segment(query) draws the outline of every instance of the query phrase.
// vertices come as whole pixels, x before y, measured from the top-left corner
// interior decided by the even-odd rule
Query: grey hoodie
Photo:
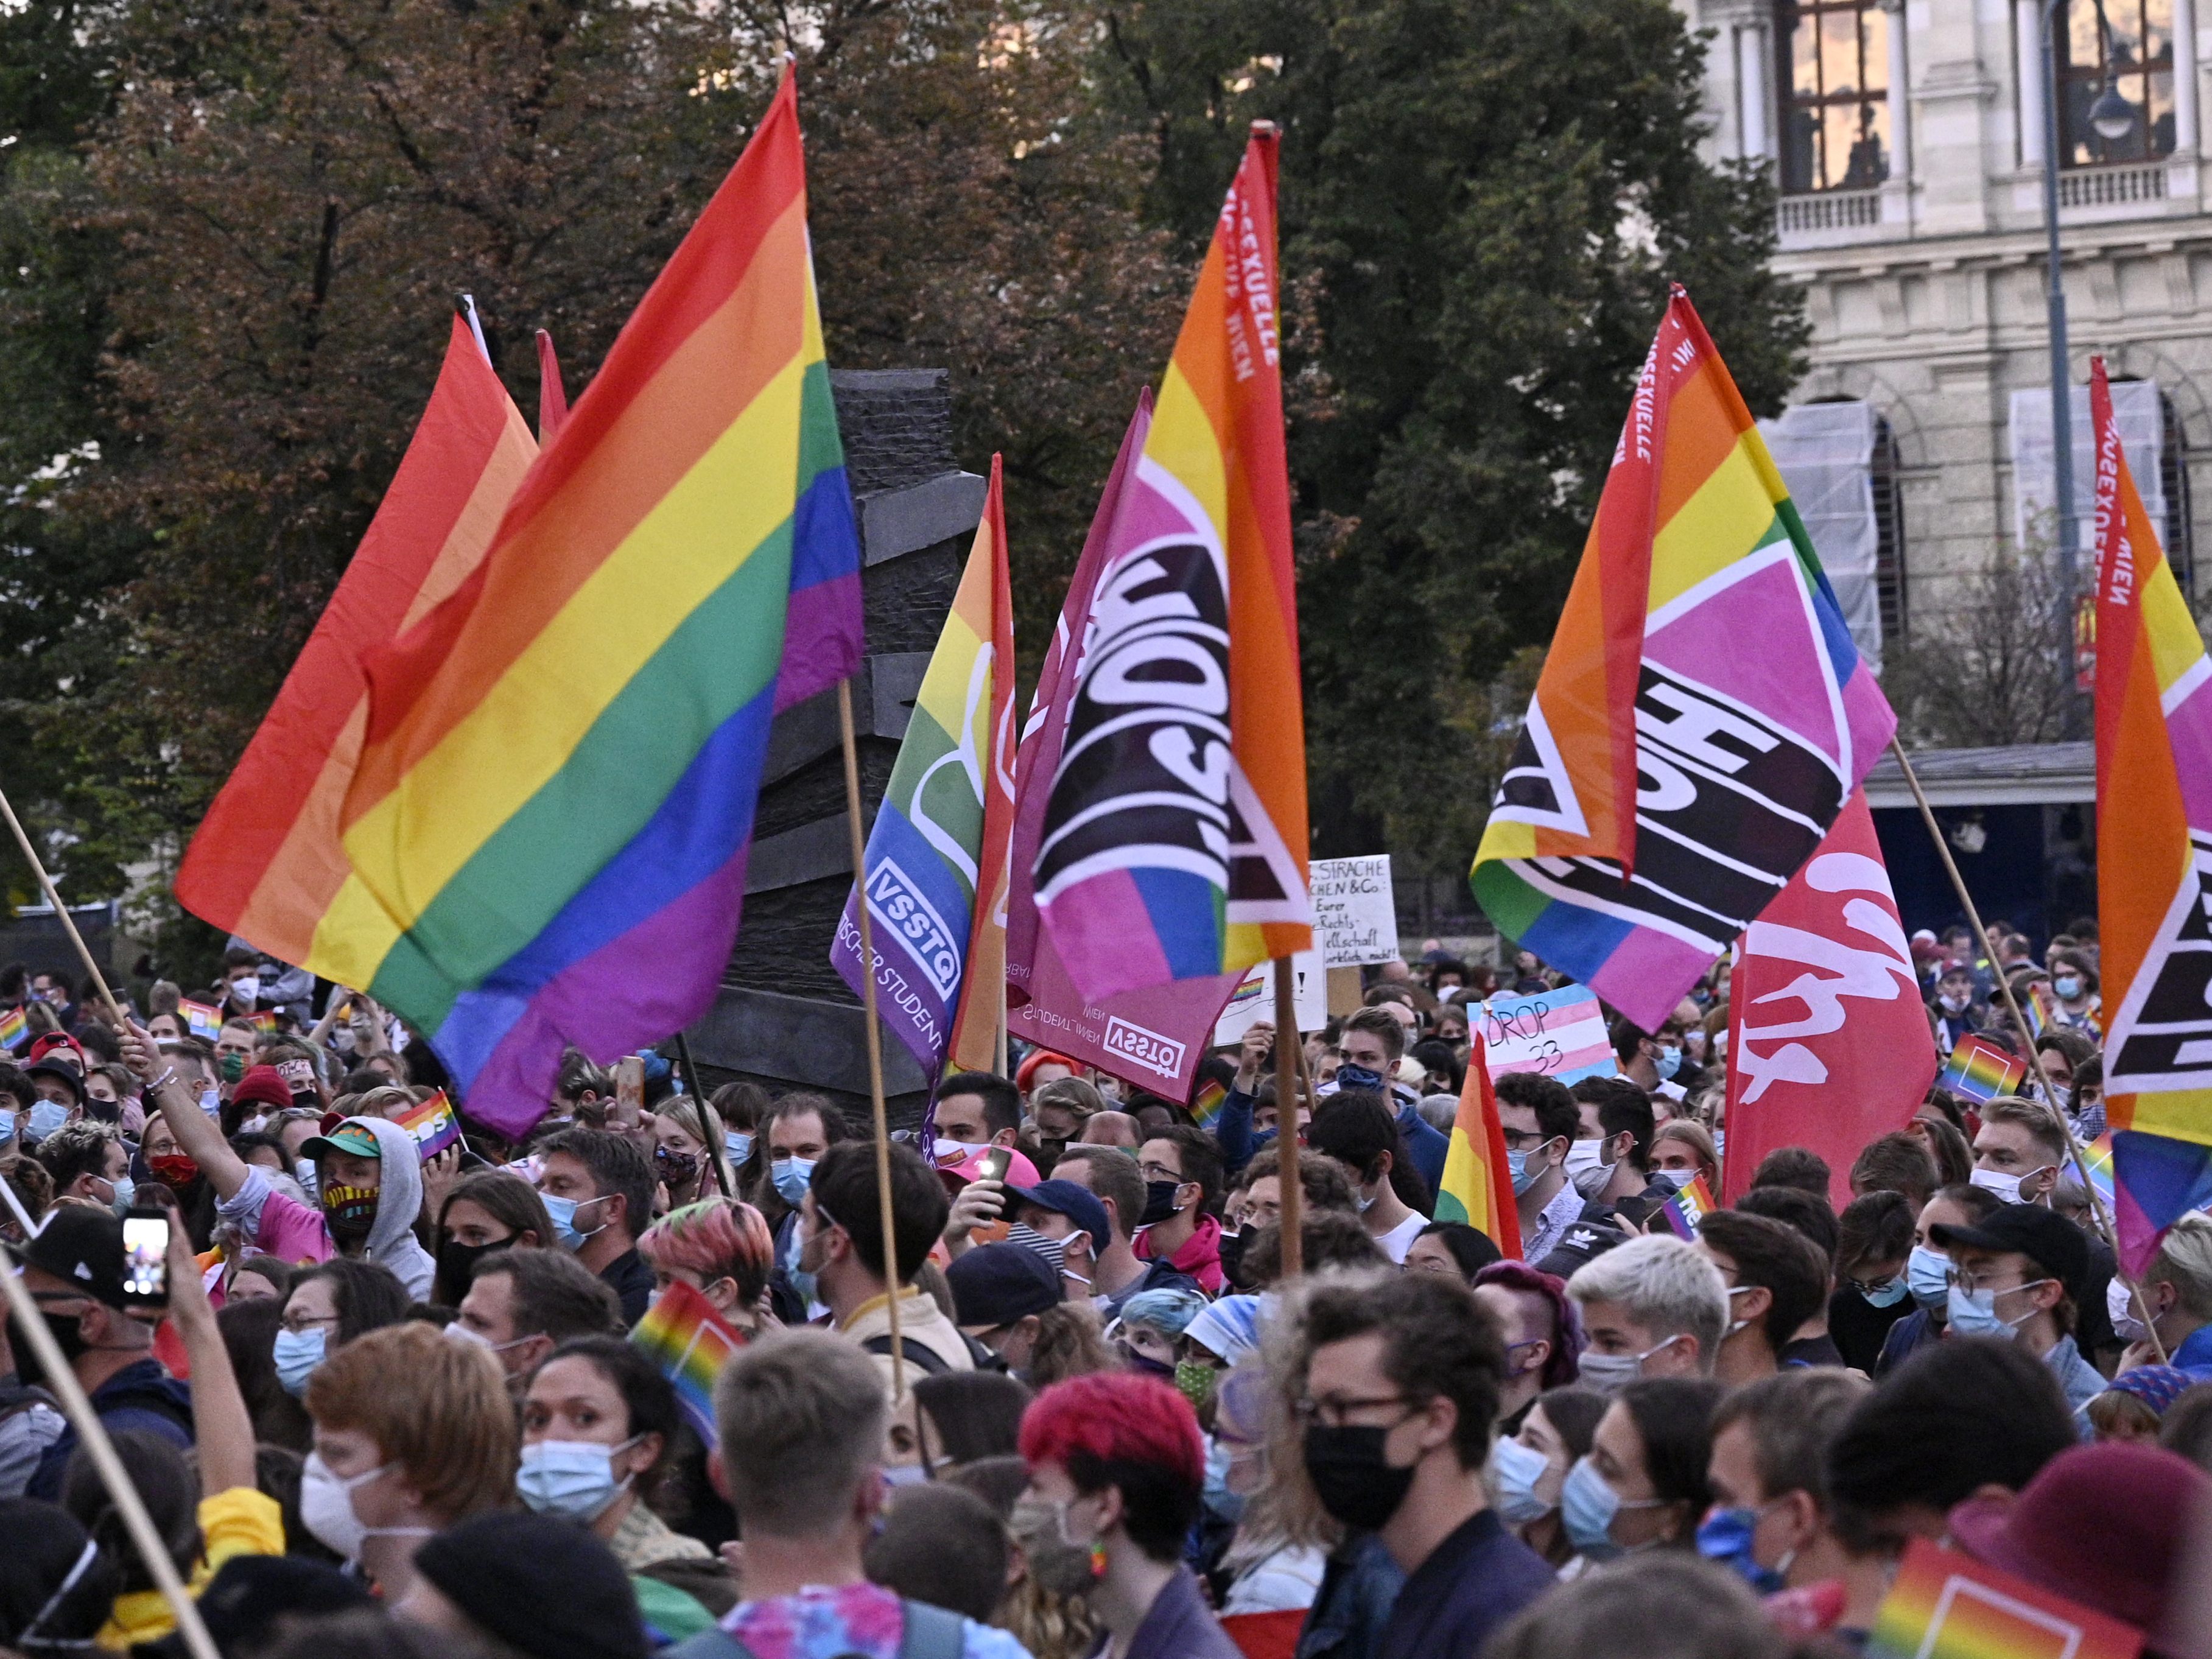
[[[423,1248],[412,1230],[424,1197],[417,1144],[409,1132],[390,1119],[359,1116],[344,1119],[343,1123],[367,1127],[379,1141],[382,1165],[379,1202],[365,1256],[392,1270],[416,1301],[428,1300],[435,1273],[435,1258]]]

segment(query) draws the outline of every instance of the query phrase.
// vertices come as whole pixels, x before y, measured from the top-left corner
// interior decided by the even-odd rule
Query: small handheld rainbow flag
[[[1660,1213],[1670,1231],[1677,1237],[1690,1242],[1695,1242],[1698,1223],[1705,1214],[1717,1207],[1703,1176],[1699,1175],[1662,1205]]]
[[[19,1049],[29,1036],[27,1018],[22,1009],[18,1006],[0,1012],[0,1046],[12,1051]]]
[[[2140,1631],[1928,1540],[1916,1540],[1909,1546],[1898,1576],[1876,1614],[1866,1651],[1871,1659],[2133,1659],[2143,1647]]]
[[[186,1000],[180,1000],[177,1012],[185,1020],[189,1035],[210,1042],[215,1041],[221,1030],[222,1018],[220,1008]]]
[[[2014,1092],[2026,1074],[2026,1061],[1991,1042],[1978,1036],[1967,1036],[1958,1042],[1936,1079],[1936,1085],[1954,1094],[1981,1103]]]
[[[1218,1081],[1209,1080],[1201,1084],[1193,1098],[1190,1109],[1197,1127],[1211,1133],[1225,1100],[1226,1088]]]
[[[2084,1149],[2084,1160],[2091,1182],[2110,1212],[2115,1203],[2113,1162],[2114,1152],[2113,1132],[2109,1129]]]
[[[248,1017],[251,1024],[258,1030],[265,1034],[274,1034],[278,1029],[277,1015],[270,1012],[260,1012]]]
[[[420,1105],[394,1120],[416,1139],[420,1158],[425,1162],[460,1141],[461,1131],[458,1118],[447,1095],[441,1091]]]
[[[676,1390],[679,1407],[710,1451],[719,1444],[712,1397],[715,1382],[723,1365],[744,1344],[743,1337],[723,1322],[706,1298],[690,1285],[679,1280],[671,1282],[631,1331],[631,1340],[665,1374]]]

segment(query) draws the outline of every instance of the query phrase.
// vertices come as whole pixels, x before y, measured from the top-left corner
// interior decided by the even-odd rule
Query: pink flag
[[[1723,1202],[1732,1204],[1747,1188],[1761,1158],[1781,1146],[1807,1146],[1826,1159],[1832,1172],[1831,1200],[1839,1211],[1850,1200],[1848,1169],[1865,1144],[1907,1123],[1934,1079],[1938,1063],[1911,957],[1863,793],[1856,791],[1813,857],[1744,933],[1730,984]]]
[[[1085,542],[1023,730],[1016,759],[1017,797],[1008,879],[1006,937],[1008,1022],[1012,1031],[1170,1098],[1187,1103],[1216,1021],[1243,974],[1170,983],[1115,995],[1096,1006],[1078,993],[1039,918],[1035,901],[1034,873],[1048,798],[1057,771],[1091,603],[1127,483],[1150,432],[1152,404],[1148,387],[1129,425]]]

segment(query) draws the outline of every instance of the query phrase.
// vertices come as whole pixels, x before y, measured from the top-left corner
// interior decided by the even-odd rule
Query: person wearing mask
[[[302,1143],[301,1155],[315,1167],[319,1208],[312,1208],[276,1188],[267,1170],[239,1157],[173,1066],[163,1066],[143,1028],[134,1027],[122,1038],[126,1062],[145,1084],[145,1099],[156,1104],[183,1154],[190,1158],[218,1196],[217,1213],[260,1249],[290,1261],[321,1261],[337,1254],[374,1261],[391,1269],[416,1300],[428,1297],[435,1277],[436,1261],[413,1235],[423,1192],[419,1151],[410,1133],[386,1118],[350,1117]]]
[[[1171,1289],[1141,1292],[1126,1302],[1112,1335],[1119,1346],[1124,1364],[1133,1371],[1173,1381],[1182,1339],[1195,1317],[1210,1304],[1196,1291]]]
[[[671,1649],[674,1659],[733,1659],[732,1640],[751,1652],[795,1659],[895,1659],[902,1653],[939,1653],[959,1659],[1027,1659],[1015,1638],[950,1612],[907,1600],[866,1579],[864,1556],[884,1504],[883,1458],[890,1405],[878,1364],[844,1337],[817,1328],[770,1332],[732,1357],[718,1378],[714,1396],[720,1443],[709,1463],[713,1480],[737,1512],[745,1543],[742,1600],[711,1630]],[[902,1146],[915,1170],[935,1185],[936,1176],[917,1156]]]
[[[1498,1319],[1506,1345],[1506,1370],[1498,1409],[1501,1434],[1516,1433],[1522,1416],[1541,1393],[1571,1385],[1577,1380],[1577,1358],[1585,1343],[1581,1323],[1563,1280],[1516,1261],[1498,1261],[1482,1267],[1471,1279],[1476,1299]]]
[[[963,1168],[990,1147],[1015,1148],[1022,1120],[1021,1097],[1015,1085],[1005,1079],[985,1073],[956,1073],[939,1085],[933,1125],[933,1156],[939,1167]]]
[[[1402,1265],[1414,1240],[1429,1219],[1404,1203],[1392,1186],[1391,1176],[1403,1153],[1402,1140],[1392,1114],[1379,1095],[1357,1091],[1342,1091],[1322,1103],[1309,1133],[1312,1153],[1338,1161],[1351,1179],[1362,1224],[1392,1265]]]
[[[836,1107],[822,1097],[801,1091],[782,1096],[769,1105],[753,1148],[751,1199],[774,1229],[779,1282],[789,1285],[794,1299],[785,1316],[790,1321],[803,1317],[810,1311],[801,1281],[797,1277],[799,1210],[815,1166],[830,1146],[850,1139],[850,1131]]]
[[[1171,1125],[1146,1140],[1137,1152],[1139,1171],[1146,1184],[1146,1200],[1133,1248],[1139,1259],[1165,1261],[1209,1295],[1218,1294],[1225,1285],[1219,1255],[1220,1223],[1212,1212],[1223,1191],[1224,1170],[1219,1149],[1211,1136],[1189,1125]]]
[[[625,1328],[620,1301],[609,1283],[563,1251],[510,1249],[488,1256],[477,1264],[469,1291],[444,1333],[450,1339],[483,1346],[496,1358],[512,1388],[519,1392],[556,1346],[588,1336],[618,1336]]]
[[[462,1178],[441,1204],[438,1214],[437,1273],[432,1298],[439,1306],[458,1308],[467,1294],[477,1264],[494,1252],[511,1249],[550,1248],[554,1238],[550,1219],[534,1187],[520,1176],[504,1170],[477,1171]]]
[[[1317,1286],[1305,1297],[1297,1340],[1305,1472],[1325,1510],[1344,1527],[1375,1534],[1406,1577],[1376,1650],[1411,1659],[1464,1659],[1478,1652],[1489,1634],[1552,1585],[1552,1570],[1504,1526],[1483,1484],[1505,1370],[1505,1348],[1498,1322],[1468,1288],[1434,1274],[1353,1277]],[[1326,1578],[1316,1604],[1331,1601],[1333,1587]],[[1333,1560],[1328,1573],[1340,1577],[1346,1565]]]
[[[129,1152],[115,1129],[106,1123],[88,1119],[70,1122],[39,1141],[34,1155],[52,1178],[55,1201],[70,1201],[109,1210],[120,1217],[132,1206],[136,1186],[129,1173]]]
[[[471,1515],[506,1508],[513,1502],[517,1461],[517,1419],[503,1376],[491,1355],[473,1345],[447,1340],[429,1324],[411,1322],[372,1332],[334,1353],[311,1377],[305,1404],[314,1424],[313,1446],[301,1479],[300,1511],[303,1526],[324,1546],[363,1574],[388,1604],[397,1605],[413,1584],[415,1555],[422,1542]]]
[[[1029,1111],[1035,1129],[1038,1155],[1035,1160],[1042,1173],[1051,1174],[1058,1160],[1068,1146],[1081,1143],[1085,1125],[1092,1116],[1108,1109],[1104,1098],[1092,1085],[1072,1076],[1041,1086],[1029,1097]]]
[[[1080,1594],[1107,1636],[1103,1648],[1120,1659],[1240,1659],[1238,1650],[1218,1627],[1199,1581],[1182,1559],[1185,1541],[1201,1509],[1206,1461],[1205,1443],[1188,1403],[1174,1390],[1150,1378],[1106,1373],[1070,1379],[1041,1393],[1024,1413],[1018,1443],[1030,1479],[1012,1518],[1011,1529],[1039,1586],[1065,1595]]]
[[[1776,1373],[1783,1363],[1783,1352],[1802,1325],[1822,1310],[1828,1293],[1828,1270],[1817,1248],[1793,1228],[1766,1217],[1729,1210],[1709,1211],[1699,1221],[1697,1248],[1719,1269],[1729,1298],[1730,1316],[1712,1374],[1726,1386],[1735,1387]]]
[[[1914,1241],[1914,1211],[1905,1196],[1898,1191],[1876,1189],[1853,1200],[1838,1218],[1838,1284],[1829,1299],[1828,1333],[1846,1366],[1872,1375],[1890,1329],[1914,1311],[1908,1273]]]
[[[1566,1162],[1582,1131],[1579,1106],[1565,1085],[1536,1073],[1514,1073],[1497,1079],[1495,1090],[1526,1261],[1540,1263],[1580,1218],[1584,1200],[1567,1178]]]
[[[82,1119],[85,1094],[81,1069],[56,1057],[36,1060],[22,1069],[35,1097],[22,1129],[22,1139],[33,1147],[66,1126]]]
[[[635,1324],[649,1304],[653,1290],[653,1274],[636,1249],[636,1237],[649,1223],[655,1182],[651,1165],[635,1143],[627,1136],[609,1131],[577,1127],[559,1132],[539,1145],[538,1189],[548,1212],[556,1243],[609,1283],[621,1301],[625,1324]]]
[[[2051,991],[2057,1003],[2057,1018],[2065,1028],[2084,1034],[2094,1041],[2101,1042],[2105,1032],[2097,969],[2086,953],[2075,948],[2057,952],[2051,972]]]
[[[153,1353],[153,1325],[125,1310],[123,1220],[107,1210],[68,1205],[52,1210],[38,1235],[12,1250],[21,1279],[104,1428],[145,1431],[182,1452],[192,1444],[192,1419],[189,1386],[172,1376]],[[26,1496],[53,1502],[60,1495],[64,1471],[79,1440],[72,1424],[46,1445],[23,1490]],[[47,1380],[34,1351],[17,1329],[12,1313],[7,1323],[16,1382],[38,1387]]]
[[[1073,1181],[1054,1180],[1006,1187],[1006,1195],[1012,1202],[1012,1224],[1008,1237],[1041,1253],[1061,1274],[1066,1298],[1073,1303],[1090,1301],[1092,1275],[1085,1270],[1089,1257],[1110,1249],[1114,1242],[1110,1223],[1102,1201],[1085,1186]],[[1077,1264],[1071,1272],[1066,1258],[1070,1246],[1076,1248]]]
[[[1659,1094],[1674,1103],[1685,1098],[1685,1090],[1674,1080],[1683,1066],[1684,1054],[1679,1029],[1670,1023],[1658,1036],[1646,1033],[1625,1018],[1614,1019],[1609,1035],[1620,1075],[1648,1095]]]
[[[1694,1247],[1669,1235],[1634,1238],[1580,1267],[1567,1283],[1566,1292],[1580,1313],[1587,1342],[1578,1361],[1579,1382],[1610,1395],[1640,1377],[1710,1376],[1729,1319],[1728,1289],[1717,1267]]]
[[[1053,1182],[1085,1188],[1098,1200],[1107,1222],[1108,1242],[1102,1251],[1090,1232],[1079,1230],[1069,1232],[1062,1253],[1063,1279],[1072,1297],[1085,1291],[1081,1280],[1089,1278],[1088,1296],[1104,1320],[1115,1318],[1133,1297],[1152,1290],[1197,1289],[1196,1281],[1167,1261],[1139,1259],[1133,1247],[1133,1231],[1146,1202],[1146,1183],[1135,1157],[1118,1147],[1077,1145],[1067,1146],[1054,1166]]]
[[[1971,1183],[1988,1190],[2007,1204],[2047,1204],[2068,1156],[2065,1132],[2052,1109],[2021,1097],[2000,1096],[1980,1108],[1981,1127],[1973,1141],[1974,1166]]]
[[[1652,1144],[1650,1176],[1655,1182],[1662,1182],[1679,1191],[1702,1178],[1709,1193],[1717,1195],[1722,1185],[1717,1156],[1711,1133],[1700,1123],[1680,1117],[1669,1120],[1656,1129]]]
[[[653,1361],[631,1344],[605,1334],[568,1339],[532,1374],[522,1403],[522,1439],[516,1490],[529,1510],[584,1524],[611,1549],[630,1578],[643,1621],[666,1644],[707,1631],[737,1599],[728,1575],[704,1544],[672,1530],[647,1504],[676,1440],[680,1419],[675,1389]]]
[[[2141,1358],[2151,1357],[2142,1314],[2148,1309],[2149,1330],[2156,1332],[2172,1365],[2212,1376],[2212,1218],[2198,1212],[2180,1216],[2166,1231],[2141,1278],[2142,1302],[2139,1305],[2121,1279],[2114,1277],[2107,1292],[2108,1310],[2116,1328],[2127,1341],[2142,1345]]]
[[[1942,1336],[1947,1318],[1951,1265],[1948,1254],[1935,1245],[1929,1235],[1934,1224],[1972,1224],[2001,1207],[1999,1200],[1984,1188],[1962,1182],[1939,1188],[1915,1220],[1912,1245],[1906,1261],[1905,1278],[1914,1312],[1896,1323],[1887,1336],[1872,1374],[1878,1378],[1900,1364],[1911,1353]]]
[[[1419,1171],[1430,1192],[1439,1190],[1449,1144],[1448,1137],[1426,1122],[1418,1111],[1418,1095],[1394,1083],[1406,1046],[1406,1024],[1386,1007],[1366,1007],[1347,1018],[1338,1045],[1344,1058],[1334,1080],[1337,1090],[1361,1090],[1382,1095],[1393,1108],[1407,1158]]]
[[[1065,1304],[1058,1274],[1041,1255],[1018,1243],[980,1246],[956,1258],[945,1273],[960,1332],[988,1349],[1015,1377],[1029,1378],[1043,1317]]]
[[[727,1136],[719,1115],[691,1095],[674,1095],[661,1100],[648,1121],[653,1144],[651,1169],[665,1189],[671,1209],[705,1198],[735,1191],[732,1173],[726,1157]]]
[[[1847,1371],[1827,1368],[1784,1374],[1753,1382],[1722,1399],[1713,1418],[1709,1478],[1714,1504],[1699,1526],[1695,1539],[1701,1554],[1736,1571],[1760,1595],[1833,1581],[1844,1587],[1840,1627],[1847,1632],[1866,1632],[1889,1585],[1886,1565],[1879,1555],[1847,1550],[1835,1528],[1826,1473],[1828,1451],[1851,1413],[1871,1391],[1871,1384]]]
[[[799,1279],[830,1311],[832,1327],[875,1358],[887,1401],[895,1392],[889,1299],[899,1297],[900,1338],[907,1379],[941,1370],[972,1370],[974,1363],[959,1328],[913,1282],[944,1229],[950,1206],[938,1174],[910,1147],[900,1143],[890,1148],[895,1237],[896,1289],[887,1281],[876,1156],[872,1146],[854,1140],[832,1146],[815,1166],[801,1206]],[[1058,1301],[1058,1278],[1047,1267]]]
[[[1645,1208],[1655,1207],[1673,1194],[1671,1186],[1650,1193],[1649,1158],[1656,1127],[1650,1095],[1620,1078],[1594,1077],[1579,1080],[1571,1091],[1579,1111],[1577,1137],[1569,1150],[1565,1166],[1568,1178],[1585,1201],[1579,1218],[1590,1223],[1613,1224],[1617,1206],[1628,1200],[1642,1199]],[[1641,1223],[1644,1215],[1633,1206],[1628,1218]]]
[[[1553,1568],[1564,1567],[1576,1554],[1559,1514],[1565,1480],[1574,1466],[1589,1452],[1596,1427],[1611,1405],[1610,1398],[1588,1388],[1569,1387],[1548,1390],[1530,1406],[1514,1436],[1501,1435],[1492,1448],[1491,1470],[1501,1519]]]
[[[762,1325],[761,1307],[773,1266],[774,1243],[762,1213],[750,1204],[717,1195],[674,1210],[654,1224],[639,1241],[639,1251],[654,1272],[655,1300],[673,1283],[681,1282],[700,1293],[726,1325],[747,1334]]]
[[[395,1656],[419,1652],[499,1654],[528,1659],[564,1659],[588,1654],[593,1659],[645,1659],[653,1646],[641,1618],[633,1585],[604,1542],[559,1517],[527,1513],[496,1512],[472,1516],[434,1536],[416,1553],[408,1589],[393,1604],[393,1634],[412,1628],[431,1638],[421,1647],[388,1643],[378,1650]]]
[[[1950,1255],[1952,1271],[1947,1305],[1948,1328],[1954,1335],[1984,1335],[2010,1340],[2044,1361],[2056,1376],[2071,1407],[2079,1408],[2104,1389],[2105,1379],[2081,1354],[2072,1334],[2089,1260],[2081,1230],[2048,1209],[2032,1204],[2006,1205],[1978,1224],[1966,1226],[1940,1225],[1930,1228],[1930,1242]]]
[[[1633,1552],[1657,1547],[1694,1548],[1697,1527],[1712,1502],[1709,1478],[1711,1417],[1723,1390],[1711,1378],[1673,1376],[1636,1381],[1620,1389],[1594,1433],[1590,1452],[1571,1470],[1562,1487],[1561,1514],[1570,1540],[1584,1560],[1596,1565]]]
[[[1929,1006],[1935,1023],[1936,1044],[1940,1051],[1947,1056],[1960,1041],[1983,1030],[1986,1010],[1977,999],[1976,975],[1972,967],[1964,963],[1955,963],[1944,969],[1937,981],[1935,997]]]
[[[271,1356],[278,1383],[294,1400],[303,1400],[310,1377],[339,1348],[372,1330],[398,1324],[405,1319],[410,1304],[408,1294],[392,1273],[375,1263],[337,1258],[299,1274],[288,1287],[278,1328],[272,1340]]]

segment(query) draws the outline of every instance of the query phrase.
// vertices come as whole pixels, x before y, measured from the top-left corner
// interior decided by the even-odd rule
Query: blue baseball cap
[[[1111,1246],[1111,1227],[1102,1203],[1085,1186],[1066,1179],[1050,1179],[1029,1186],[1010,1186],[1007,1190],[1018,1204],[1029,1204],[1069,1218],[1091,1238],[1096,1253],[1103,1253]]]

